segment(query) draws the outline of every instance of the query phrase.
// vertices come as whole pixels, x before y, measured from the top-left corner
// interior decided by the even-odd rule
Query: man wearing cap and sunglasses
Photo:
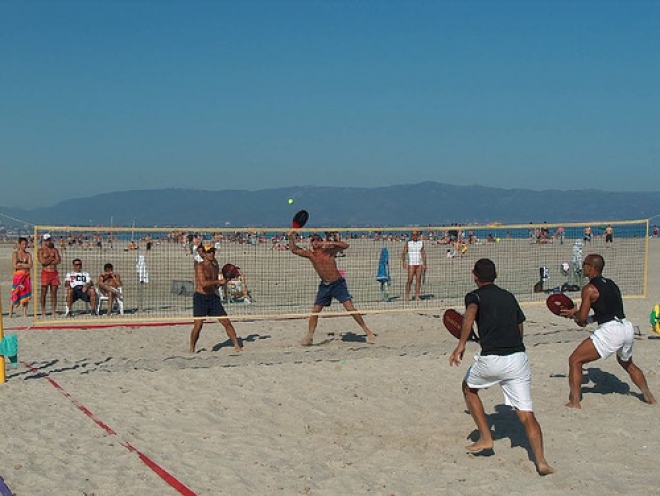
[[[190,352],[195,353],[196,344],[199,338],[205,317],[218,317],[233,345],[237,352],[243,351],[234,328],[227,315],[218,292],[218,287],[226,284],[226,280],[220,276],[219,265],[215,259],[215,247],[209,243],[201,247],[198,252],[204,261],[195,264],[195,291],[193,295],[193,315],[195,319],[190,338]]]
[[[58,266],[61,262],[61,256],[59,251],[55,246],[54,241],[50,233],[45,233],[42,238],[43,242],[37,253],[37,258],[42,266],[41,275],[41,290],[40,299],[42,316],[46,316],[46,305],[47,293],[50,287],[51,301],[51,311],[54,316],[57,312],[57,296],[59,284],[59,279]]]

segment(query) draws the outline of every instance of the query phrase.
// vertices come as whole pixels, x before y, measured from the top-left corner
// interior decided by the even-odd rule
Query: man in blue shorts
[[[533,411],[531,391],[531,371],[523,342],[523,324],[525,317],[515,297],[509,292],[494,284],[497,275],[494,263],[488,259],[480,259],[475,263],[472,273],[478,289],[467,294],[465,298],[466,308],[459,343],[450,356],[450,365],[460,365],[474,323],[477,323],[481,352],[476,361],[469,369],[462,384],[463,392],[467,406],[477,426],[480,436],[476,442],[466,447],[468,452],[477,453],[493,449],[494,443],[482,402],[478,394],[479,390],[497,384],[501,386],[507,405],[512,406],[524,426],[535,461],[537,472],[541,475],[551,474],[555,470],[546,463],[544,455],[542,431]]]
[[[215,246],[208,244],[201,247],[199,252],[204,261],[195,264],[195,291],[193,295],[193,315],[195,319],[190,338],[190,352],[194,353],[197,342],[199,338],[205,317],[219,317],[219,321],[223,326],[234,347],[237,352],[243,351],[237,339],[236,332],[222,304],[218,291],[218,287],[223,285],[227,282],[220,274],[219,265],[215,259]]]
[[[376,335],[368,328],[361,314],[357,313],[348,290],[346,281],[339,272],[336,263],[335,254],[346,249],[350,246],[343,241],[324,241],[317,233],[311,236],[311,249],[304,249],[295,244],[295,232],[290,232],[288,236],[290,251],[294,254],[309,259],[317,273],[321,279],[309,323],[307,334],[300,344],[304,346],[311,346],[313,342],[313,335],[318,324],[319,314],[325,307],[330,306],[332,298],[336,298],[353,317],[367,335],[367,342],[371,344],[375,342]]]

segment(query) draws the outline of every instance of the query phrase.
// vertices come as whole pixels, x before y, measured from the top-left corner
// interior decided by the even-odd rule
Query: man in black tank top
[[[532,408],[531,385],[531,371],[523,342],[523,324],[525,317],[514,295],[494,284],[497,275],[494,263],[488,259],[480,259],[475,263],[472,273],[478,289],[467,294],[465,298],[466,310],[458,346],[450,356],[450,365],[460,365],[475,321],[477,323],[481,352],[476,361],[469,369],[462,384],[465,401],[480,433],[480,438],[474,443],[466,447],[468,452],[477,453],[493,449],[494,443],[482,402],[478,394],[480,389],[499,384],[504,394],[506,404],[512,406],[523,424],[534,457],[537,470],[540,475],[549,475],[555,470],[547,464],[544,456],[542,432]]]
[[[573,352],[569,358],[569,402],[565,405],[572,408],[581,408],[581,390],[583,365],[601,358],[605,359],[616,352],[618,362],[629,375],[634,383],[642,392],[643,400],[653,405],[657,402],[651,393],[642,370],[633,363],[632,354],[634,338],[634,326],[625,317],[620,289],[612,280],[601,276],[605,263],[603,257],[597,254],[589,254],[583,262],[583,274],[591,280],[582,289],[580,307],[562,311],[563,316],[574,319],[579,326],[583,327],[593,320],[597,322],[599,326],[590,337],[584,340]],[[591,308],[594,316],[588,316]]]

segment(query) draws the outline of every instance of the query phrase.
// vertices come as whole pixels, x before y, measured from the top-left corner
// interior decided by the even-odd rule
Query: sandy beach
[[[496,438],[493,456],[471,456],[463,449],[477,430],[463,403],[460,384],[477,346],[471,344],[461,367],[449,367],[449,356],[456,343],[433,313],[369,314],[366,319],[379,341],[369,346],[354,321],[347,316],[321,319],[314,346],[305,349],[297,344],[307,328],[306,319],[239,321],[235,327],[246,349],[237,355],[218,322],[205,324],[196,355],[187,353],[191,325],[148,326],[66,330],[11,330],[29,324],[24,318],[4,319],[5,334],[17,334],[20,342],[19,368],[6,367],[7,383],[0,385],[2,424],[0,475],[14,495],[216,495],[435,495],[530,494],[559,495],[660,494],[658,407],[646,405],[614,357],[586,367],[582,410],[566,409],[568,355],[590,332],[552,314],[539,303],[523,306],[527,316],[525,341],[532,366],[535,411],[544,433],[546,457],[557,473],[543,478],[536,474],[524,432],[513,411],[504,406],[499,387],[481,393]],[[641,329],[634,356],[656,396],[660,395],[659,364],[660,340],[650,339],[649,313],[660,300],[660,240],[650,240],[647,298],[625,299],[627,316]],[[4,250],[0,270],[5,318],[10,265]]]

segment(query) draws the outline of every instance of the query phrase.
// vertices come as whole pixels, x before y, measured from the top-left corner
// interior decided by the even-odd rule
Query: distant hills
[[[522,224],[531,222],[566,223],[571,222],[638,219],[649,218],[660,213],[660,192],[608,192],[595,190],[545,191],[494,188],[483,186],[456,186],[434,182],[373,188],[300,186],[255,191],[235,190],[209,191],[185,189],[140,190],[111,193],[63,201],[51,207],[28,210],[0,206],[0,222],[5,226],[14,228],[17,224],[10,217],[41,225],[113,226],[160,227],[286,227],[296,210],[304,208],[311,213],[310,226],[328,227],[339,226],[371,226],[448,225],[453,223],[482,224],[494,222]],[[288,197],[296,200],[292,206],[287,203]]]

